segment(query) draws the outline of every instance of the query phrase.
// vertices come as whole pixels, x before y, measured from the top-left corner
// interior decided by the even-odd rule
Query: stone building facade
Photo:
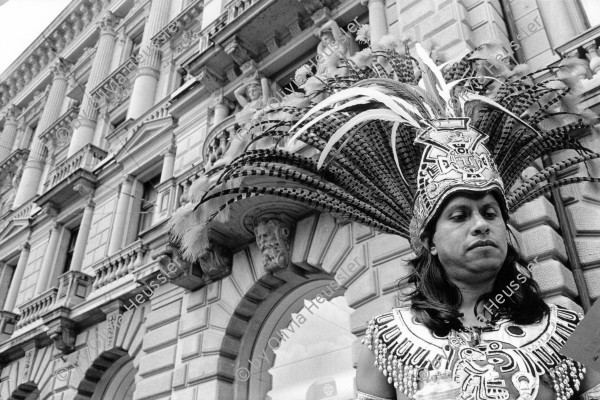
[[[74,0],[29,48],[0,77],[0,399],[174,399],[352,399],[352,369],[367,319],[397,303],[396,285],[412,252],[406,240],[282,203],[259,202],[233,216],[197,263],[184,262],[168,243],[167,224],[172,214],[188,201],[190,186],[222,161],[232,139],[243,123],[238,116],[245,110],[235,90],[251,81],[266,82],[273,96],[291,83],[296,69],[317,57],[318,27],[330,19],[352,33],[351,23],[370,24],[373,41],[389,33],[409,36],[429,47],[439,62],[488,41],[503,43],[503,56],[540,68],[572,57],[582,61],[576,73],[581,80],[584,104],[599,112],[600,64],[600,27],[592,0],[139,0]],[[521,208],[512,221],[524,255],[535,264],[533,272],[548,300],[580,310],[600,295],[600,187],[590,184],[562,188]],[[327,345],[310,347],[319,354],[294,355],[292,341],[299,347],[317,327],[307,320],[320,312],[343,315],[345,337],[336,360],[344,363],[343,373],[331,372]],[[600,150],[598,132],[586,131],[579,137],[590,149]],[[591,162],[588,169],[570,169],[567,174],[600,176],[600,164]],[[292,398],[285,383],[298,383]],[[301,364],[312,357],[317,364]],[[531,169],[542,168],[543,159]]]

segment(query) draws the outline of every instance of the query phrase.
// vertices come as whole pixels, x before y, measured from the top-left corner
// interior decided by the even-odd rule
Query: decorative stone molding
[[[153,260],[158,260],[159,266],[163,275],[166,276],[170,283],[174,284],[189,290],[195,290],[205,286],[208,282],[198,262],[191,262],[182,258],[181,251],[174,245],[168,243],[163,250],[151,256]]]
[[[271,272],[275,272],[286,268],[290,265],[291,247],[291,227],[289,223],[285,221],[285,216],[274,214],[264,214],[254,220],[254,232],[257,245],[263,255],[263,262],[265,269]]]
[[[224,51],[239,65],[241,65],[252,59],[253,55],[248,48],[239,37],[235,36],[230,40],[224,44]]]
[[[231,273],[232,261],[232,253],[230,249],[214,242],[210,241],[208,246],[200,257],[199,261],[203,272],[210,278],[210,281],[216,281],[222,279]]]
[[[280,39],[278,31],[274,31],[265,41],[265,43],[269,52],[270,53],[274,53],[278,48],[279,50],[280,43]]]
[[[68,354],[74,351],[76,335],[74,327],[74,322],[64,317],[60,317],[45,324],[48,329],[46,332],[48,336],[52,339],[57,349],[64,355]]]
[[[210,240],[209,244],[202,256],[196,261],[192,262],[184,259],[180,251],[177,246],[171,243],[165,246],[164,250],[152,256],[152,258],[158,260],[162,273],[168,278],[171,283],[189,290],[196,290],[212,282],[220,280],[227,276],[231,273],[232,261],[233,258],[231,250]]]
[[[222,86],[222,80],[208,68],[204,68],[199,71],[199,73],[195,75],[196,80],[200,82],[204,86],[206,90],[212,92],[216,90]]]
[[[54,61],[50,68],[51,71],[53,75],[53,79],[66,79],[70,69],[70,65],[65,61],[61,59],[56,59],[58,60]]]
[[[328,7],[334,2],[330,0],[298,0],[309,15],[311,15],[318,11]]]
[[[12,334],[14,330],[19,317],[18,315],[8,311],[0,311],[0,342],[9,338]]]
[[[97,24],[101,31],[101,33],[115,34],[115,30],[119,22],[119,20],[112,12],[108,11],[107,13],[100,18]]]

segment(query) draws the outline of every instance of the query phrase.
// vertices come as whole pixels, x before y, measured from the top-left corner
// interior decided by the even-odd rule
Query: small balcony
[[[219,123],[210,130],[204,143],[203,152],[205,163],[205,168],[208,170],[219,160],[223,158],[226,152],[229,148],[232,140],[240,127],[236,121],[235,115],[232,115]]]
[[[121,104],[125,99],[129,97],[133,81],[139,65],[136,56],[131,56],[90,92],[90,96],[95,102],[97,106],[101,106],[108,105],[109,107]]]
[[[16,326],[16,332],[30,325],[35,326],[39,325],[43,322],[41,317],[52,310],[53,310],[57,298],[58,288],[52,288],[38,296],[31,299],[19,307],[20,317]]]
[[[93,145],[88,144],[75,154],[63,162],[57,165],[51,172],[44,186],[44,193],[35,201],[40,207],[51,201],[55,206],[61,207],[86,194],[95,188],[96,178],[93,172],[94,168],[107,156],[107,152]]]
[[[77,271],[69,271],[57,278],[57,286],[50,289],[31,299],[19,307],[20,314],[13,337],[17,336],[36,327],[56,319],[57,315],[64,316],[70,314],[71,308],[84,301],[91,290],[92,281],[92,277]]]
[[[123,284],[134,281],[133,271],[144,265],[144,256],[148,249],[140,239],[115,254],[104,259],[92,266],[94,273],[94,278],[92,286],[92,296],[95,297]]]
[[[197,0],[190,5],[179,14],[162,29],[157,34],[152,37],[151,41],[154,46],[159,47],[168,42],[178,37],[196,21],[198,21],[198,17],[202,15],[204,0]]]
[[[600,42],[600,25],[583,32],[571,40],[555,49],[562,59],[582,59],[584,63],[573,68],[572,72],[576,77],[580,78],[583,86],[583,98],[587,107],[592,107],[600,102],[598,90],[600,86],[600,52],[599,48]],[[559,65],[562,60],[554,64]]]
[[[76,106],[68,109],[63,115],[59,117],[57,121],[40,135],[40,139],[44,142],[51,152],[54,153],[56,158],[59,159],[56,155],[63,150],[69,145],[73,131],[73,121],[77,119],[80,107]]]

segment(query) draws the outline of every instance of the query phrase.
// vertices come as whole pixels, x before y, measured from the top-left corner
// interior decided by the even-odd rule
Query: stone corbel
[[[68,354],[74,351],[76,335],[74,327],[74,322],[66,318],[61,317],[49,322],[45,326],[49,329],[45,332],[53,341],[57,349],[64,355]]]
[[[223,45],[224,50],[234,61],[237,65],[241,65],[253,58],[252,52],[247,44],[237,36],[235,36]]]
[[[95,190],[93,186],[88,182],[83,181],[77,183],[73,186],[73,190],[77,192],[80,196],[87,199],[91,199],[93,196]]]
[[[59,207],[52,203],[53,202],[47,202],[42,208],[43,214],[48,217],[54,220],[58,215],[60,211]]]
[[[263,256],[263,264],[266,270],[270,272],[276,272],[285,269],[290,266],[291,254],[291,239],[292,227],[285,215],[266,213],[254,219],[254,232],[257,245]]]
[[[291,19],[287,26],[290,33],[292,37],[296,37],[297,36],[302,32],[303,26],[300,16],[297,15],[295,18]]]
[[[280,39],[279,34],[277,31],[273,31],[273,32],[265,41],[265,43],[269,52],[271,54],[278,50],[280,45]]]
[[[312,15],[319,10],[325,8],[329,6],[330,1],[326,0],[298,0],[309,15]]]
[[[319,26],[325,23],[331,19],[332,19],[332,14],[329,8],[324,7],[317,10],[311,15],[311,18],[316,26]]]
[[[196,79],[202,84],[207,91],[212,92],[223,86],[222,85],[222,80],[214,73],[208,68],[204,67],[195,75]]]
[[[20,315],[7,311],[0,311],[0,342],[7,340],[11,336],[15,329],[19,316]]]
[[[171,243],[165,246],[164,250],[152,256],[153,259],[158,260],[161,272],[171,283],[189,290],[196,290],[212,282],[222,279],[231,273],[232,259],[232,255],[231,250],[223,246],[210,241],[208,246],[202,256],[196,261],[192,262],[183,258],[181,253],[177,246]]]

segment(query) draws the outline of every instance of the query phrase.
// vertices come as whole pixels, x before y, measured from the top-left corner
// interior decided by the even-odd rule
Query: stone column
[[[68,83],[67,74],[67,67],[61,62],[58,59],[52,67],[53,79],[49,93],[40,120],[36,129],[34,135],[30,148],[30,152],[28,157],[14,202],[13,208],[19,207],[35,195],[39,186],[44,169],[44,145],[39,136],[54,123],[60,115],[61,109],[66,95]]]
[[[549,38],[553,49],[577,35],[582,30],[583,22],[583,18],[574,0],[567,0],[553,1],[537,0],[537,4]]]
[[[119,196],[112,230],[109,245],[109,256],[121,249],[127,221],[126,215],[130,204],[133,180],[133,176],[127,176],[125,180],[121,185],[120,195]]]
[[[8,157],[12,151],[14,141],[17,134],[18,127],[17,118],[17,112],[16,108],[12,105],[10,105],[7,110],[5,116],[4,115],[5,121],[4,128],[1,134],[0,139],[0,162],[4,161]]]
[[[361,0],[361,4],[366,5],[368,2],[369,16],[369,20],[371,43],[371,47],[374,49],[378,49],[380,39],[388,33],[388,28],[386,14],[386,7],[385,0]]]
[[[30,251],[30,245],[27,241],[21,246],[21,250],[18,262],[13,276],[11,285],[9,289],[7,299],[4,308],[6,311],[13,312],[14,308],[15,308],[20,288],[20,287],[28,260]]]
[[[90,195],[83,211],[83,214],[78,233],[72,258],[70,271],[81,271],[82,265],[85,255],[85,251],[89,236],[95,204]]]
[[[163,155],[163,165],[162,167],[160,183],[162,183],[172,178],[173,176],[175,159],[176,151],[176,147],[172,144]]]
[[[37,279],[37,283],[35,291],[35,295],[38,295],[52,286],[51,278],[56,259],[56,252],[59,246],[59,241],[63,225],[55,221],[52,227],[49,240],[47,244],[39,274]]]
[[[104,16],[98,23],[100,30],[100,34],[96,51],[86,86],[86,91],[81,104],[78,117],[77,127],[73,133],[68,152],[68,157],[70,157],[88,144],[92,142],[98,116],[98,110],[99,104],[91,98],[90,93],[96,87],[106,78],[109,73],[115,46],[115,28],[118,22],[117,18],[109,11]]]
[[[131,96],[127,119],[131,118],[135,119],[139,117],[147,111],[153,106],[157,88],[160,72],[160,65],[161,57],[160,50],[152,44],[151,38],[163,28],[168,22],[171,0],[153,0],[151,5],[150,12],[144,31],[140,50],[141,60]]]

